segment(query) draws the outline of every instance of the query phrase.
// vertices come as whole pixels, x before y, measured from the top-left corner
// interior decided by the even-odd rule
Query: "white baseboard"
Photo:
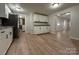
[[[79,38],[73,37],[71,36],[70,38],[75,40],[79,40]]]

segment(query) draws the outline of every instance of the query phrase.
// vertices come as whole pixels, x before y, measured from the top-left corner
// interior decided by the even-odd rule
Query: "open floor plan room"
[[[0,55],[78,55],[79,53],[79,3],[0,3]]]

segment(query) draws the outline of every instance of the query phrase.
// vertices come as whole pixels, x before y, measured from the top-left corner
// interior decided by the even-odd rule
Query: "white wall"
[[[71,18],[70,16],[71,26],[71,36],[77,38],[79,38],[79,5],[77,6],[76,6],[69,8],[65,10],[63,10],[59,12],[49,15],[49,20],[51,27],[50,25],[51,29],[50,27],[51,32],[54,32],[55,30],[55,22],[56,20],[55,15],[64,13],[69,12],[71,12]]]
[[[50,30],[51,33],[55,33],[56,29],[55,27],[56,25],[56,17],[54,15],[50,15],[49,18]]]
[[[33,32],[33,13],[30,13],[29,16],[30,20],[29,18],[29,28],[31,35]]]
[[[32,33],[33,31],[33,13],[28,12],[30,13],[26,14],[18,14],[21,15],[25,16],[25,32],[28,33]]]
[[[79,38],[79,6],[72,8],[71,15],[71,33],[72,37],[74,37]]]
[[[30,13],[26,15],[26,33],[32,33],[33,27],[33,26],[32,22],[33,24],[32,19],[32,13]]]

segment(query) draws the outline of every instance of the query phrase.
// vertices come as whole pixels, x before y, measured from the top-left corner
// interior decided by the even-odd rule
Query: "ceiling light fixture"
[[[56,8],[60,5],[58,3],[54,3],[53,6],[55,8]]]
[[[70,15],[70,12],[69,12],[64,15]]]
[[[15,10],[20,11],[25,11],[21,8],[15,8]]]
[[[52,3],[51,6],[53,8],[58,8],[59,7],[59,3]]]
[[[16,5],[15,8],[15,10],[20,11],[24,11],[23,8],[22,8],[18,5]]]
[[[21,6],[17,4],[15,5],[10,5],[12,9],[17,10],[15,11],[20,11],[20,12],[25,10],[21,7],[19,7]]]

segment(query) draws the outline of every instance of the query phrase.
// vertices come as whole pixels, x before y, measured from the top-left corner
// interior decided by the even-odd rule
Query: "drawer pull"
[[[4,31],[0,32],[2,33],[6,32]]]
[[[8,33],[6,36],[6,39],[8,39]]]
[[[12,35],[12,32],[10,32],[10,35]]]

